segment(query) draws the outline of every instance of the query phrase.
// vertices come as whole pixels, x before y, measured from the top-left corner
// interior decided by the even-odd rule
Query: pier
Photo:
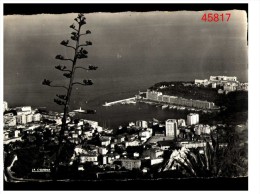
[[[102,106],[109,106],[114,105],[120,103],[133,103],[131,102],[135,103],[135,99],[137,98],[133,97],[131,98],[129,98],[116,101],[110,102],[104,102],[106,103]]]

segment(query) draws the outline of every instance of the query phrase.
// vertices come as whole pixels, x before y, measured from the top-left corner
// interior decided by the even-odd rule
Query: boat
[[[167,108],[169,106],[167,105],[163,105],[162,108],[163,109]]]
[[[127,103],[132,104],[136,104],[136,101],[130,101]]]

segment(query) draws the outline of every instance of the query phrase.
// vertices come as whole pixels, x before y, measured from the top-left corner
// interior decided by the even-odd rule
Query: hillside
[[[163,93],[163,94],[181,97],[189,99],[202,100],[210,101],[215,103],[215,104],[219,106],[226,106],[229,112],[234,112],[247,111],[248,109],[248,92],[246,91],[238,91],[230,92],[227,94],[218,94],[217,90],[221,87],[215,88],[201,86],[197,86],[192,82],[160,82],[155,84],[151,87],[148,89],[159,91]]]

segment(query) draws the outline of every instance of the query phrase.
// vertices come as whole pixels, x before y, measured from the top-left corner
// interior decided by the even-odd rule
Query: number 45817
[[[226,22],[224,21],[228,22],[230,20],[231,14],[232,13],[227,13],[223,14],[225,13],[220,14],[216,13],[204,13],[201,19],[202,21],[207,22]]]

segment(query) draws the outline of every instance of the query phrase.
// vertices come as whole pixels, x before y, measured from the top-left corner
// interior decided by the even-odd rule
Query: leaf
[[[42,83],[44,85],[50,86],[51,82],[50,80],[44,79]]]
[[[69,41],[70,40],[65,40],[67,41],[63,40],[60,44],[66,46],[68,45]]]
[[[83,83],[86,85],[93,85],[93,84],[92,80],[88,79],[90,80],[83,80]]]
[[[98,67],[97,66],[89,65],[89,70],[97,70]]]
[[[73,24],[69,26],[71,27],[69,28],[75,29],[75,25]]]
[[[61,55],[56,55],[56,57],[54,58],[61,60],[63,60],[65,58]]]
[[[92,43],[93,42],[89,41],[84,42],[86,43],[86,46],[92,45]]]
[[[61,95],[57,94],[56,96],[63,100],[67,100],[67,96],[65,95]]]
[[[63,76],[68,77],[66,78],[71,78],[71,73],[64,73]]]
[[[65,102],[58,99],[54,99],[54,102],[58,104],[59,105],[65,105],[66,103]]]

